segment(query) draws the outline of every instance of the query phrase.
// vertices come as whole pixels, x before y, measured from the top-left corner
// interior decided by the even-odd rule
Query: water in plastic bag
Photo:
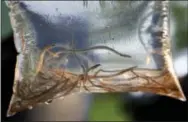
[[[15,77],[13,89],[13,93],[8,112],[8,117],[24,110],[29,109],[38,104],[48,103],[57,98],[63,98],[67,95],[78,93],[92,93],[96,92],[100,93],[113,92],[126,92],[139,91],[148,92],[171,97],[184,101],[185,98],[174,70],[171,58],[171,48],[169,32],[169,8],[168,1],[5,1],[10,10],[9,14],[14,34],[14,40],[17,51],[18,51],[17,62],[15,70]]]

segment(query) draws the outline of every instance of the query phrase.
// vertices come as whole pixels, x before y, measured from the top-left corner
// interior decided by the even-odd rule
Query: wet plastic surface
[[[150,92],[176,98],[181,100],[185,99],[174,71],[171,56],[169,32],[169,14],[168,1],[90,1],[86,2],[82,1],[18,1],[6,1],[7,5],[10,9],[10,16],[12,27],[14,31],[15,41],[15,45],[19,54],[17,58],[17,63],[15,71],[14,91],[8,112],[8,116],[27,108],[31,108],[39,103],[50,102],[54,99],[75,93],[94,92],[118,92],[139,91]]]

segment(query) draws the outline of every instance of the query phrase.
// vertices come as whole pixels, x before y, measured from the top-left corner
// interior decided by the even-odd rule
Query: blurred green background
[[[91,102],[93,103],[90,109],[89,116],[89,121],[126,121],[124,120],[129,121],[131,120],[131,116],[127,113],[123,113],[123,106],[122,102],[123,102],[120,95],[121,94],[115,93],[111,94],[95,94],[94,100]]]
[[[2,3],[1,1],[1,36],[2,40],[9,36],[10,36],[11,32],[12,34],[12,29],[10,23],[10,21],[8,13],[8,9],[3,1]]]
[[[175,43],[176,41],[177,49],[180,49],[188,47],[188,1],[184,1],[181,3],[180,2],[176,1],[172,1],[171,8],[171,13],[172,17],[174,20],[176,24],[176,28],[174,38]],[[178,4],[176,3],[180,3],[180,4]]]
[[[89,120],[92,121],[96,120],[111,121],[125,121],[131,120],[131,116],[127,114],[127,115],[124,113],[122,113],[121,106],[120,94],[95,94],[95,96],[93,100],[91,108],[89,112]],[[177,49],[181,49],[187,47],[188,47],[188,7],[183,4],[184,5],[180,5],[179,2],[176,1],[171,3],[171,14],[176,24],[175,37],[173,40],[176,44],[177,45]],[[3,1],[2,4],[2,14],[1,18],[2,22],[1,24],[2,28],[2,32],[1,34],[2,40],[7,37],[12,33],[12,30],[10,25],[10,21],[8,15],[8,10]]]

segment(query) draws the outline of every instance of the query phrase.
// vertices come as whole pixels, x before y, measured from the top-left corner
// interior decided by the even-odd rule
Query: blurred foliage
[[[1,16],[1,35],[2,33],[1,38],[3,39],[7,37],[8,35],[9,37],[12,32],[12,29],[10,23],[10,21],[8,13],[8,9],[5,4],[5,2],[0,2],[2,3],[1,6],[1,11],[2,9]]]
[[[174,35],[177,47],[179,49],[183,48],[188,47],[188,7],[184,7],[179,5],[177,5],[174,3],[172,4],[171,5],[171,10],[173,18],[176,24],[176,26],[175,35]]]
[[[129,121],[132,119],[126,113],[122,113],[123,107],[122,109],[123,105],[121,104],[120,95],[121,94],[115,93],[109,93],[105,94],[94,94],[95,96],[92,102],[94,102],[93,103],[90,109],[91,111],[89,113],[89,121],[126,121],[124,120]]]

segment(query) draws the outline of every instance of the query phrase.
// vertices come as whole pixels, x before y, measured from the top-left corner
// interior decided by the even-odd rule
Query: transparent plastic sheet
[[[15,70],[15,78],[12,97],[7,115],[10,116],[25,109],[29,109],[38,104],[48,103],[57,98],[63,98],[67,95],[78,93],[91,93],[122,92],[137,91],[150,92],[175,98],[184,101],[186,100],[181,88],[172,64],[171,56],[169,32],[169,10],[168,1],[6,1],[7,5],[10,9],[10,16],[12,27],[14,31],[14,39],[16,48],[19,53]]]

